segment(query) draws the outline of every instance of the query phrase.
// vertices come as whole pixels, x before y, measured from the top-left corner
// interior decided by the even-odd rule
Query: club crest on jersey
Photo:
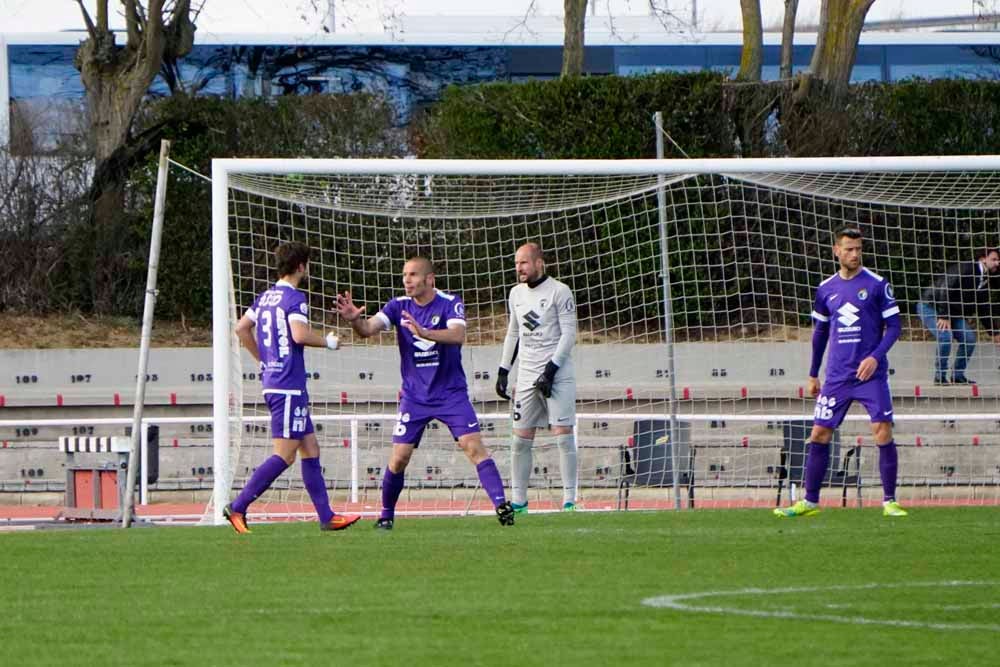
[[[547,299],[542,299],[539,301],[539,305],[540,309],[545,309],[547,305]]]
[[[885,296],[890,299],[894,299],[894,292],[892,287],[890,283],[886,283],[885,288]]]
[[[862,301],[867,300],[868,296],[868,292],[866,288],[861,288],[857,293],[857,297]]]
[[[436,326],[440,321],[440,316],[438,315],[434,315],[431,319],[431,324],[432,326]]]
[[[465,318],[465,313],[464,304],[461,302],[457,302],[454,307],[455,313],[460,317]]]

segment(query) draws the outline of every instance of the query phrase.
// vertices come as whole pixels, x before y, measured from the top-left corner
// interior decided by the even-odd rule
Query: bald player
[[[517,514],[528,510],[527,490],[532,468],[532,452],[536,429],[550,427],[559,448],[564,511],[576,510],[577,499],[577,448],[574,434],[576,391],[571,353],[575,343],[577,327],[576,308],[572,293],[567,285],[547,275],[541,249],[537,243],[525,243],[515,253],[515,268],[518,284],[510,290],[508,306],[509,321],[498,372],[496,391],[501,398],[511,399],[507,392],[510,369],[518,361],[517,376],[513,402],[512,481],[512,506]]]
[[[430,260],[416,255],[404,264],[402,277],[405,295],[392,298],[373,317],[362,318],[364,308],[354,305],[350,292],[337,296],[338,312],[361,337],[368,337],[396,328],[401,362],[402,391],[393,438],[393,450],[383,477],[381,514],[375,525],[376,529],[391,530],[394,524],[395,507],[404,485],[404,473],[428,423],[435,419],[444,423],[468,458],[476,467],[481,484],[492,502],[501,526],[514,525],[514,510],[505,497],[503,482],[497,467],[482,443],[478,419],[469,398],[466,377],[461,362],[461,347],[465,340],[466,324],[464,304],[458,295],[443,292],[435,288],[435,275]]]

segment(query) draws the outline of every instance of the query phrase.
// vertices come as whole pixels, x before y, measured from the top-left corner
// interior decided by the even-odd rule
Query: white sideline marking
[[[710,605],[689,604],[688,600],[741,596],[755,596],[821,592],[907,588],[970,587],[997,586],[1000,582],[994,581],[942,581],[887,584],[873,583],[861,585],[775,588],[771,589],[751,588],[727,591],[710,591],[648,598],[641,600],[644,606],[681,611],[757,617],[827,621],[863,625],[875,625],[910,628],[926,628],[938,630],[981,630],[1000,632],[1000,624],[979,624],[913,621],[895,619],[879,619],[860,616],[839,616],[835,615],[802,613],[792,610],[753,610]],[[989,604],[981,606],[993,607]]]

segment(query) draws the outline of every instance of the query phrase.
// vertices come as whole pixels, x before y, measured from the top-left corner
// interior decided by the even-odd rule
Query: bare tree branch
[[[585,27],[587,0],[564,0],[564,35],[563,58],[561,77],[578,76],[583,73],[585,40]]]
[[[793,72],[793,49],[795,25],[798,4],[798,0],[784,0],[785,4],[784,19],[783,17],[779,77],[781,79],[791,79]]]
[[[108,0],[97,0],[97,29],[100,30],[102,35],[108,32]]]
[[[77,3],[81,10],[86,27],[91,39],[96,39],[97,34],[95,25],[91,17],[83,4],[82,0],[76,0]]]
[[[164,21],[163,6],[164,0],[149,0],[149,8],[144,32],[145,42],[145,65],[146,73],[150,81],[158,71],[162,60],[164,39]],[[138,0],[128,0],[132,2],[138,5]]]
[[[125,15],[127,31],[127,46],[131,49],[138,49],[141,42],[141,25],[137,7],[137,1],[125,2]]]
[[[740,68],[736,78],[741,81],[760,81],[762,71],[763,33],[760,0],[740,0],[743,26],[743,42],[741,55]]]

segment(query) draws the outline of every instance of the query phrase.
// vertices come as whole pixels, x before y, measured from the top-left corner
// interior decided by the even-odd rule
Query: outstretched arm
[[[324,347],[335,350],[339,348],[339,338],[333,333],[322,334],[312,329],[308,323],[293,320],[289,322],[292,337],[295,342],[301,345],[313,347]]]
[[[363,338],[374,336],[386,328],[384,323],[380,318],[374,317],[366,319],[362,317],[365,307],[359,307],[354,304],[350,291],[337,295],[337,313],[351,324],[352,329]]]

